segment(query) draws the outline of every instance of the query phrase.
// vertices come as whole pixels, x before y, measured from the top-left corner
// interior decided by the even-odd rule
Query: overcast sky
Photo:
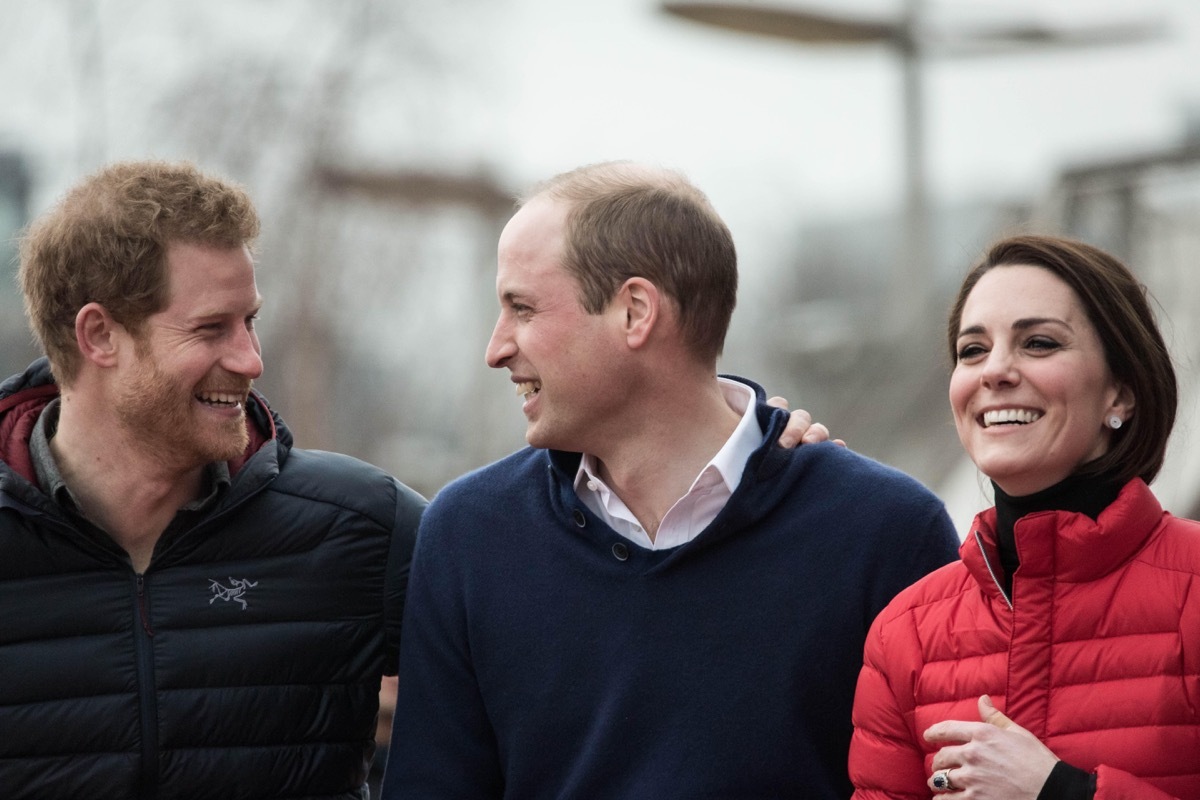
[[[902,193],[900,75],[897,58],[883,46],[811,47],[717,30],[662,14],[654,1],[620,0],[591,3],[518,0],[520,18],[507,28],[508,51],[520,58],[512,106],[505,109],[515,163],[534,174],[597,158],[626,155],[675,162],[732,199],[745,193],[776,198],[776,204],[820,216],[893,203]],[[926,17],[949,21],[990,8],[995,18],[1044,19],[1066,26],[1118,19],[1162,19],[1168,23],[1165,37],[1144,44],[962,60],[930,59],[925,66],[928,173],[931,192],[941,198],[1020,195],[1044,189],[1062,164],[1175,144],[1183,133],[1185,103],[1200,104],[1197,4],[1185,1],[1138,3],[1143,11],[1119,11],[1135,4],[1074,0],[994,4],[962,0],[927,6]],[[844,1],[839,9],[883,12],[897,4],[874,0]]]

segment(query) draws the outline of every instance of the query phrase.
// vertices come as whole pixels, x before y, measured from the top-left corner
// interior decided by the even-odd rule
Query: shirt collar
[[[30,444],[30,453],[39,485],[57,504],[78,513],[79,507],[76,499],[61,474],[49,443],[57,431],[61,402],[61,398],[54,398],[43,409],[31,433]],[[182,507],[180,511],[196,511],[208,507],[231,481],[230,471],[226,462],[212,462],[206,467],[204,475],[204,489],[201,498],[192,501]]]
[[[42,410],[31,432],[30,443],[30,454],[38,483],[47,494],[60,505],[76,506],[62,477],[49,445],[49,440],[56,433],[61,402],[60,398],[53,398]]]
[[[764,435],[755,410],[756,395],[752,387],[738,381],[718,377],[718,382],[725,400],[730,408],[742,416],[730,437],[699,474],[697,481],[711,469],[715,469],[731,495],[739,483],[749,458],[762,443]],[[574,482],[575,491],[581,495],[586,490],[599,493],[606,503],[610,492],[598,476],[598,461],[593,455],[584,453],[581,458]]]
[[[754,390],[745,384],[724,378],[718,378],[725,400],[732,410],[741,413],[741,418],[731,437],[709,463],[720,473],[731,495],[739,484],[746,465],[751,455],[761,446],[764,435],[755,410],[756,398]]]

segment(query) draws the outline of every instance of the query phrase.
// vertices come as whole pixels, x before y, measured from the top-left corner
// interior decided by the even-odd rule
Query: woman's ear
[[[1132,391],[1126,384],[1118,384],[1116,394],[1113,400],[1110,404],[1106,413],[1106,418],[1110,418],[1114,415],[1124,423],[1133,415],[1136,402]]]

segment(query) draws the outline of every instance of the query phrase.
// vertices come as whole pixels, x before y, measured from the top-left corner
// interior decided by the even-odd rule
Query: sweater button
[[[629,550],[625,543],[621,542],[617,542],[612,545],[611,551],[614,557],[618,560],[624,562],[629,558]]]
[[[578,527],[584,527],[586,523],[586,519],[584,514],[581,509],[576,508],[573,512],[572,516],[575,523]]]

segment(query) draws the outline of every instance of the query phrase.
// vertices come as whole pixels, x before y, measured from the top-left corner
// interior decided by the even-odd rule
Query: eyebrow
[[[1014,322],[1011,327],[1014,330],[1020,331],[1046,324],[1052,324],[1062,326],[1069,330],[1073,330],[1069,323],[1061,319],[1048,317],[1033,317],[1019,319]],[[962,329],[958,334],[958,338],[969,335],[976,335],[985,333],[985,328],[981,325],[975,325]]]
[[[191,315],[191,319],[195,320],[218,319],[227,317],[231,315],[231,311],[215,309],[217,310],[207,310]],[[254,303],[249,310],[249,316],[254,316],[261,312],[264,305],[264,298],[258,294]]]

